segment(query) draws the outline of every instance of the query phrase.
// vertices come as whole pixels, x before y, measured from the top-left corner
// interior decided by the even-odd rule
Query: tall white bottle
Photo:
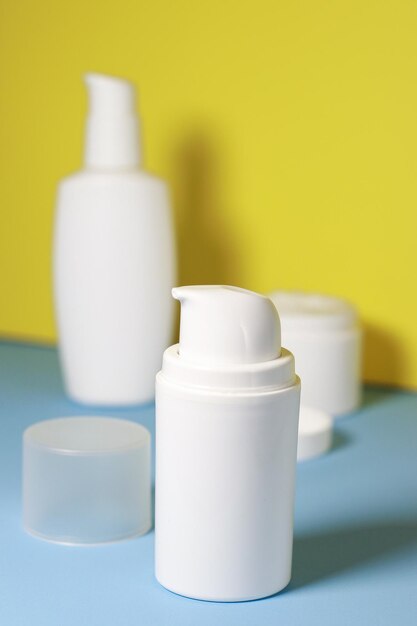
[[[161,363],[163,351],[170,343],[173,320],[173,306],[170,292],[175,280],[175,255],[169,196],[166,183],[140,169],[141,157],[138,121],[135,111],[135,92],[132,84],[125,80],[97,74],[86,74],[86,82],[90,99],[89,114],[86,127],[85,168],[59,183],[53,254],[55,309],[62,369],[67,392],[74,399],[85,404],[120,405],[150,401],[154,396],[154,380]]]
[[[180,343],[165,350],[162,369],[157,377],[156,396],[156,480],[155,557],[156,577],[162,585],[181,595],[212,601],[237,601],[255,599],[274,594],[287,585],[291,574],[294,491],[300,387],[291,353],[281,348],[279,318],[272,302],[264,296],[238,288],[218,286],[196,286],[173,289],[173,295],[181,301]]]

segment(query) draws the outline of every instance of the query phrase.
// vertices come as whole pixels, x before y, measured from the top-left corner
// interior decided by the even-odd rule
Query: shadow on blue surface
[[[367,385],[364,389],[360,410],[386,401],[396,397],[402,391],[388,386],[383,386]]]
[[[293,576],[287,591],[295,590],[323,580],[376,561],[392,557],[397,551],[401,551],[417,542],[417,519],[415,524],[400,525],[396,524],[377,525],[360,528],[356,527],[348,527],[324,533],[296,536],[294,541],[293,564]]]
[[[333,439],[332,443],[331,452],[336,451],[348,445],[352,442],[352,437],[347,434],[345,431],[335,430],[333,434]]]

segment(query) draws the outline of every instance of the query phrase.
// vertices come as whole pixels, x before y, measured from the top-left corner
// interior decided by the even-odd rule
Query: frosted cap
[[[38,422],[25,430],[23,436],[23,520],[25,529],[30,533],[46,540],[69,544],[91,544],[115,541],[146,533],[151,526],[150,432],[142,426],[127,420],[104,417],[66,417]]]
[[[314,458],[323,454],[330,449],[332,442],[332,438],[333,422],[331,417],[323,411],[300,405],[298,443],[297,460],[302,461]]]

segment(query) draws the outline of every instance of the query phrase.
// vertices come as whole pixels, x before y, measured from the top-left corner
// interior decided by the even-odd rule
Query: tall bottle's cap
[[[69,544],[91,544],[121,540],[147,532],[151,525],[150,434],[146,428],[128,420],[100,417],[69,417],[38,422],[25,430],[23,437],[23,507],[24,527],[28,532],[46,540]]]
[[[96,169],[116,170],[136,167],[140,165],[140,143],[138,117],[135,110],[135,90],[133,85],[124,79],[93,73],[89,73],[84,76],[89,96],[89,112],[86,127],[85,164],[87,168]]]

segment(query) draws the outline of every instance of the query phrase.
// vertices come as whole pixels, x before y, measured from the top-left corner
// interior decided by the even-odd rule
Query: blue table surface
[[[36,421],[53,417],[85,414],[114,415],[138,421],[154,432],[154,405],[124,409],[100,410],[82,407],[70,401],[63,392],[56,351],[52,349],[4,342],[0,348],[0,626],[134,626],[140,626],[268,625],[413,625],[417,624],[417,394],[374,388],[365,390],[363,407],[356,413],[337,421],[333,449],[327,456],[298,465],[293,570],[292,581],[286,590],[268,599],[234,604],[211,603],[187,599],[171,593],[156,583],[153,571],[154,532],[130,541],[94,547],[70,547],[57,545],[33,538],[23,531],[21,520],[21,439],[23,430]]]

